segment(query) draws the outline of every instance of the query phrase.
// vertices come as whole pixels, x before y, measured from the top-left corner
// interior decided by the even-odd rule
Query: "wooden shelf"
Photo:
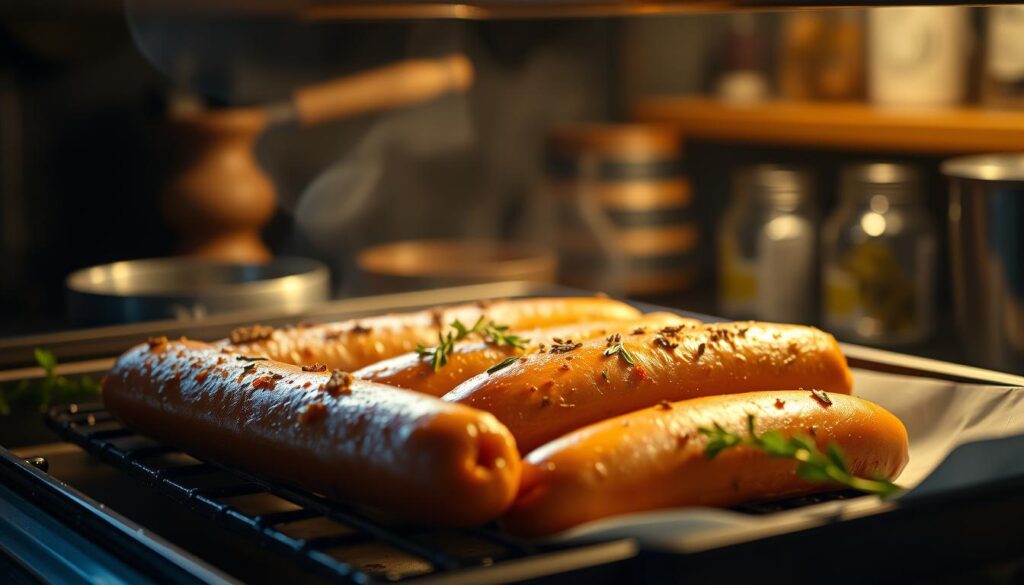
[[[639,100],[633,107],[633,116],[640,121],[669,123],[678,127],[686,137],[721,141],[898,152],[954,154],[958,153],[1024,151],[1024,112],[989,110],[972,107],[935,109],[921,108],[882,108],[863,103],[801,102],[774,101],[746,106],[724,104],[713,99],[688,97],[652,97]]]

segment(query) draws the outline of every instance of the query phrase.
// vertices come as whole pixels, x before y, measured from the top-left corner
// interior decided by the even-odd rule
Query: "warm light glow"
[[[860,222],[861,227],[866,234],[870,236],[875,237],[882,235],[885,231],[887,222],[884,216],[878,213],[871,212],[863,215]]]

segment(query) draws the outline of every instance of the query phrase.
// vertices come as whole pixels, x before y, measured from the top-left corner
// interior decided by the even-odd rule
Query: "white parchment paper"
[[[910,462],[896,483],[909,489],[895,501],[928,495],[1017,475],[1024,475],[1024,388],[1001,386],[963,384],[854,369],[854,394],[883,406],[900,418],[907,427],[910,440]],[[596,521],[575,528],[560,536],[556,540],[598,539],[633,537],[647,545],[685,550],[706,547],[710,536],[720,534],[725,542],[739,534],[756,534],[762,531],[775,532],[781,523],[795,526],[820,519],[824,515],[834,518],[883,505],[877,497],[866,497],[853,500],[834,502],[767,516],[755,516],[717,509],[687,508],[621,516]]]

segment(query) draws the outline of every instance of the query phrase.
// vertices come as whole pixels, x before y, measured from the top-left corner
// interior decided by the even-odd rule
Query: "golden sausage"
[[[111,413],[137,431],[217,460],[288,482],[342,501],[372,505],[412,520],[442,525],[470,526],[496,518],[510,505],[518,486],[521,464],[512,436],[493,416],[478,410],[442,402],[434,397],[353,379],[349,374],[306,371],[294,366],[249,357],[194,341],[171,342],[161,339],[131,349],[119,358],[103,384],[103,400]]]
[[[813,435],[822,451],[830,441],[840,445],[851,474],[864,477],[878,475],[895,480],[908,461],[908,434],[897,417],[871,402],[845,395],[830,395],[831,406],[819,401],[806,391],[772,391],[699,398],[645,409],[582,428],[534,451],[525,461],[520,494],[503,521],[513,534],[536,536],[558,532],[591,520],[619,514],[682,506],[729,506],[741,503],[805,494],[835,487],[829,484],[809,483],[796,475],[796,461],[769,456],[754,447],[742,446],[726,450],[711,461],[703,455],[707,439],[697,429],[717,423],[733,432],[745,434],[748,414],[754,414],[757,433],[775,429],[787,437],[800,433]]]
[[[442,398],[491,412],[511,430],[523,454],[549,441],[582,426],[668,400],[675,401],[707,395],[784,388],[816,388],[849,395],[853,377],[834,337],[812,327],[749,322],[665,329],[661,332],[621,336],[620,341],[594,340],[569,346],[552,346],[546,353],[526,355],[502,370],[470,378]]]
[[[639,328],[659,329],[665,326],[685,324],[696,325],[699,321],[682,318],[671,313],[650,313],[637,320],[587,322],[522,332],[519,334],[529,340],[527,347],[522,351],[510,346],[500,346],[480,340],[458,342],[448,356],[447,364],[435,371],[430,361],[413,352],[387,359],[354,372],[357,378],[409,389],[440,397],[466,380],[485,371],[510,356],[534,352],[551,345],[555,339],[583,341],[617,332],[627,334]]]
[[[621,320],[636,319],[641,313],[627,304],[605,298],[549,298],[497,301],[438,308],[433,310],[358,319],[345,322],[276,329],[270,327],[256,326],[237,329],[228,340],[220,344],[248,355],[258,355],[282,362],[298,365],[325,364],[328,368],[351,371],[391,357],[412,351],[418,344],[427,345],[436,344],[438,332],[457,319],[470,326],[480,318],[521,330],[596,320]]]

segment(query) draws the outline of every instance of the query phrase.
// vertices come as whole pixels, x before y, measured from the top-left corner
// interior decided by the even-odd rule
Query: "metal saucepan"
[[[68,311],[73,324],[80,326],[110,324],[173,318],[184,320],[199,319],[210,314],[265,307],[276,307],[285,312],[297,312],[329,298],[329,271],[325,265],[315,260],[291,257],[277,257],[264,264],[247,264],[227,263],[184,257],[124,261],[91,267],[74,272],[66,278]]]

